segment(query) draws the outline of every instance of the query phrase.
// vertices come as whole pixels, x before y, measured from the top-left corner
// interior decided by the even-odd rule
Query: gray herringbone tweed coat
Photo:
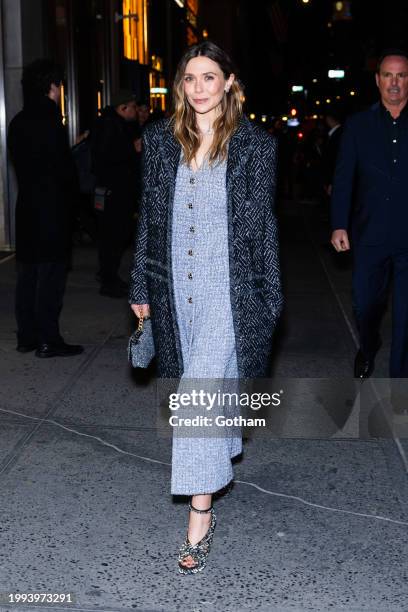
[[[273,332],[282,307],[277,231],[274,206],[277,149],[276,140],[260,128],[243,117],[229,144],[226,176],[231,306],[233,317],[238,369],[240,378],[260,377],[268,374]],[[176,176],[182,148],[174,137],[169,120],[162,120],[147,126],[144,135],[143,189],[140,219],[136,239],[129,300],[133,304],[150,303],[153,332],[157,356],[159,377],[178,378],[184,371],[176,316],[172,277],[171,244],[172,214]],[[209,304],[209,325],[214,325],[217,317],[223,313],[211,313]]]

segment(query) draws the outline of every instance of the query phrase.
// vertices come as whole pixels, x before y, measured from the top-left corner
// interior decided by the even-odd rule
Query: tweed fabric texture
[[[229,144],[226,176],[230,295],[239,376],[245,378],[264,376],[268,374],[273,332],[282,307],[277,228],[274,209],[277,152],[275,139],[244,117]],[[130,303],[150,303],[152,323],[158,363],[159,377],[176,378],[182,375],[184,368],[181,343],[176,313],[172,267],[172,220],[175,185],[181,150],[179,143],[175,140],[169,119],[150,124],[144,134],[143,189],[140,220],[136,238],[134,262],[131,274]]]
[[[183,163],[179,164],[174,198],[172,228],[172,269],[175,305],[184,369],[178,390],[179,394],[201,389],[208,393],[217,393],[224,379],[238,378],[234,331],[230,297],[228,231],[226,185],[226,162],[211,166],[205,161],[198,171],[194,172]],[[172,475],[171,494],[189,495],[214,492],[225,486],[233,477],[231,459],[242,451],[241,438],[230,428],[224,427],[219,432],[204,426],[190,438],[191,428],[173,427]],[[205,408],[197,408],[196,415],[206,414]],[[217,414],[223,413],[222,407],[218,407]]]

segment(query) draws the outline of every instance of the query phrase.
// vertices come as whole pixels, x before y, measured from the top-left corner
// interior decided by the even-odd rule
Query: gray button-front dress
[[[208,383],[208,389],[218,389],[220,380],[238,378],[235,342],[230,296],[226,177],[226,161],[211,166],[206,159],[196,173],[182,161],[178,167],[173,208],[172,239],[172,267],[176,310],[184,368],[179,390],[186,390],[194,379],[212,379]],[[242,451],[242,439],[235,428],[214,428],[201,428],[202,437],[198,437],[196,432],[189,437],[185,430],[173,429],[172,473],[171,492],[175,495],[186,495],[213,493],[229,483],[233,476],[231,459]]]

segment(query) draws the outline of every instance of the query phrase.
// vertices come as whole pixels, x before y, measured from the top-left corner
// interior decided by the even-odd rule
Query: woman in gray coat
[[[273,332],[282,306],[274,201],[276,162],[276,141],[242,115],[243,92],[228,56],[213,43],[205,42],[189,48],[179,64],[174,83],[174,114],[171,119],[150,124],[144,134],[143,190],[140,221],[137,235],[130,296],[131,307],[137,317],[151,317],[160,377],[181,378],[179,392],[196,389],[197,378],[209,380],[206,390],[215,388],[216,382],[265,376],[268,371]],[[227,428],[209,436],[202,426],[199,434],[180,433],[180,427],[174,427],[171,494],[192,496],[187,536],[179,555],[179,571],[184,574],[199,572],[205,565],[215,529],[215,516],[211,496],[233,479],[231,459],[242,451],[241,435]],[[202,406],[197,416],[209,414]]]

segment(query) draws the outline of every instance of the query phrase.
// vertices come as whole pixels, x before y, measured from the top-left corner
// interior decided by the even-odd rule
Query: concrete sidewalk
[[[158,430],[154,379],[144,372],[132,372],[126,361],[126,341],[133,322],[126,303],[99,296],[95,275],[96,254],[92,247],[76,248],[62,319],[62,331],[66,341],[85,344],[85,353],[75,358],[42,360],[15,352],[15,324],[13,314],[14,260],[0,264],[1,418],[0,474],[2,481],[2,545],[0,551],[0,592],[72,593],[76,602],[36,606],[37,610],[170,611],[293,611],[402,612],[407,610],[408,486],[400,455],[392,438],[361,438],[350,403],[332,415],[316,400],[315,379],[350,380],[350,373],[355,349],[348,325],[333,291],[335,286],[349,309],[349,269],[337,269],[322,247],[305,234],[296,204],[284,211],[282,254],[287,302],[284,320],[277,336],[274,375],[282,380],[302,381],[316,401],[313,429],[307,430],[310,419],[299,403],[267,432],[248,432],[242,459],[235,464],[236,482],[233,489],[216,501],[218,524],[207,568],[196,576],[179,576],[176,563],[177,551],[185,535],[187,510],[184,500],[173,500],[169,493],[171,438]],[[386,352],[380,358],[377,374],[386,376]],[[2,604],[0,610],[27,610],[29,606]],[[321,257],[328,267],[333,288],[328,281]]]

